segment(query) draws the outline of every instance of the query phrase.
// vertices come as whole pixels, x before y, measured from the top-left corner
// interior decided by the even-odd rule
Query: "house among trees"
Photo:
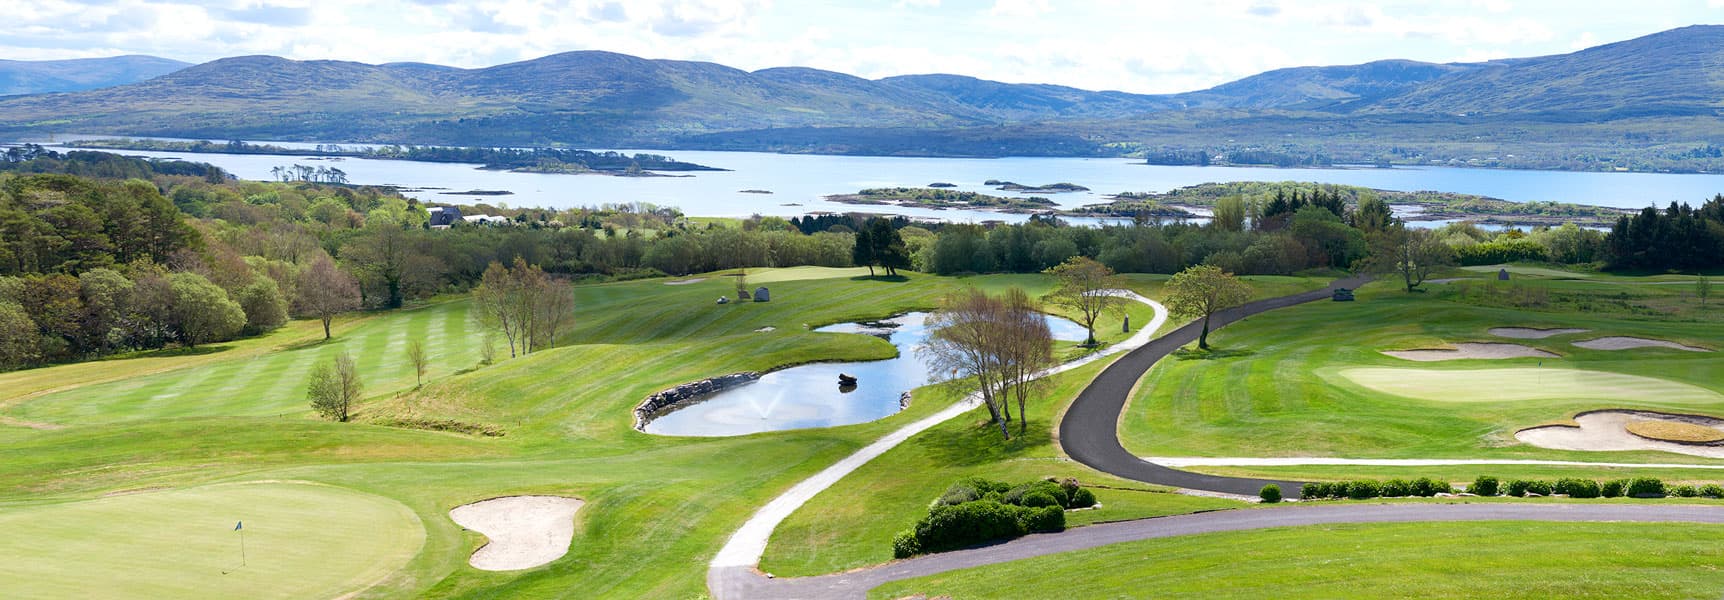
[[[487,215],[468,215],[460,218],[465,222],[472,225],[509,225],[513,223],[507,217]]]
[[[455,222],[464,220],[457,206],[440,206],[438,207],[431,207],[427,209],[429,216],[429,226],[434,229],[445,229],[451,227]]]

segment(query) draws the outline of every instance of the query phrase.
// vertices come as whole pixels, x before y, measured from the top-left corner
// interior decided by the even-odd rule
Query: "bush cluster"
[[[928,512],[913,528],[896,534],[892,542],[894,557],[904,558],[918,554],[950,550],[988,541],[1016,537],[1029,533],[1062,531],[1065,527],[1065,509],[1092,507],[1097,503],[1093,492],[1081,486],[1075,479],[1033,481],[1015,485],[971,476],[955,482],[933,502]]]
[[[1513,479],[1505,481],[1489,476],[1479,476],[1466,491],[1477,496],[1495,496],[1502,495],[1515,497],[1563,495],[1573,498],[1656,497],[1662,496],[1724,498],[1724,486],[1716,484],[1668,486],[1658,479],[1647,477],[1600,482],[1588,479],[1566,478],[1550,481]],[[1362,499],[1382,497],[1430,496],[1454,492],[1447,483],[1422,478],[1412,481],[1399,480],[1377,481],[1319,482],[1305,484],[1301,497],[1305,499],[1322,499],[1339,498]]]
[[[1453,490],[1449,483],[1426,478],[1410,481],[1396,479],[1380,482],[1372,480],[1360,480],[1344,482],[1319,482],[1304,484],[1300,498],[1307,499],[1342,498],[1363,499],[1382,497],[1433,496],[1440,493],[1451,493]]]

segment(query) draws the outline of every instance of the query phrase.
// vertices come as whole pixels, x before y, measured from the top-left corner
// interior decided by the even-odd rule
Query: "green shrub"
[[[1056,532],[1065,530],[1065,514],[1063,509],[1056,505],[1037,508],[1020,508],[1018,516],[1021,526],[1028,532]]]
[[[1429,497],[1442,493],[1453,493],[1453,488],[1447,481],[1439,481],[1426,477],[1422,477],[1412,482],[1412,491],[1416,496]]]
[[[978,499],[988,501],[1003,503],[1004,495],[998,491],[989,491]]]
[[[1604,483],[1601,487],[1601,496],[1609,498],[1620,497],[1624,495],[1628,486],[1628,480],[1612,480]]]
[[[1268,484],[1261,488],[1259,495],[1261,500],[1265,503],[1279,503],[1282,499],[1282,492],[1279,486],[1275,484]]]
[[[950,506],[936,506],[930,509],[928,515],[916,524],[914,532],[917,544],[922,552],[939,552],[987,541],[1016,537],[1026,533],[1023,522],[1019,518],[1020,508],[994,502],[978,501]]]
[[[1324,482],[1311,482],[1303,485],[1301,489],[1301,499],[1310,500],[1328,498],[1330,493],[1331,484]]]
[[[953,484],[955,486],[961,486],[976,490],[979,495],[994,492],[1004,493],[1009,490],[1012,486],[1003,482],[986,479],[981,477],[972,476],[966,477]]]
[[[1701,495],[1710,498],[1724,498],[1724,487],[1717,484],[1708,484],[1701,487],[1699,491]]]
[[[1346,491],[1347,497],[1354,499],[1367,499],[1376,497],[1380,495],[1380,487],[1377,482],[1369,480],[1359,480],[1346,483]]]
[[[1412,495],[1412,486],[1408,482],[1398,479],[1391,479],[1382,483],[1379,487],[1379,495],[1383,497],[1403,497]]]
[[[959,484],[954,484],[935,501],[935,505],[946,506],[954,505],[974,501],[980,499],[979,493],[975,489]]]
[[[903,559],[922,553],[921,547],[916,537],[916,531],[912,529],[903,531],[894,536],[892,543],[894,558]]]
[[[1550,496],[1553,492],[1552,485],[1548,482],[1535,480],[1528,482],[1526,490],[1527,494],[1537,494],[1541,496]]]
[[[1019,505],[1025,507],[1033,508],[1052,507],[1060,507],[1060,503],[1055,497],[1043,490],[1038,489],[1026,493],[1020,500]]]
[[[1599,484],[1595,481],[1587,479],[1571,479],[1559,479],[1553,489],[1553,493],[1565,494],[1572,498],[1596,498],[1600,496],[1601,490]]]
[[[1071,508],[1087,508],[1095,506],[1097,502],[1095,495],[1089,488],[1080,488],[1072,493]]]
[[[1525,497],[1531,482],[1525,480],[1515,479],[1507,482],[1506,486],[1506,495],[1516,497]]]
[[[1695,497],[1699,495],[1699,490],[1695,486],[1689,485],[1682,485],[1680,486],[1674,486],[1669,490],[1671,495],[1678,497],[1689,498]]]
[[[1003,499],[1005,503],[1015,505],[1024,506],[1023,498],[1032,492],[1041,492],[1054,500],[1057,505],[1064,507],[1069,503],[1069,499],[1066,495],[1064,489],[1057,483],[1046,481],[1032,481],[1013,487],[1004,493]]]
[[[1471,485],[1467,487],[1467,492],[1480,496],[1497,496],[1499,493],[1499,479],[1489,476],[1479,476]]]
[[[1655,478],[1645,477],[1632,479],[1628,484],[1625,494],[1632,497],[1656,497],[1664,495],[1665,491],[1665,487],[1661,480]]]

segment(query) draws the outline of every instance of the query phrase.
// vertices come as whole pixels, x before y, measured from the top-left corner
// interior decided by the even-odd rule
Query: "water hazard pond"
[[[730,436],[772,431],[845,425],[874,421],[899,412],[901,394],[929,382],[929,369],[915,351],[927,336],[926,313],[916,312],[876,322],[839,324],[818,328],[814,331],[883,336],[899,350],[898,358],[863,362],[816,363],[769,372],[754,382],[717,393],[700,402],[663,414],[644,425],[646,433],[683,436]],[[1082,341],[1087,334],[1082,325],[1050,315],[1046,318],[1055,340]],[[857,377],[857,386],[841,389],[837,380],[840,372]]]

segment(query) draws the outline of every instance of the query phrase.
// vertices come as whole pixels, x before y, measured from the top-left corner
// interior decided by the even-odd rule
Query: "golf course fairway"
[[[1724,401],[1724,396],[1705,388],[1663,379],[1609,372],[1562,368],[1507,368],[1462,370],[1440,369],[1358,367],[1342,369],[1336,372],[1339,377],[1372,390],[1410,398],[1442,402],[1493,402],[1589,398],[1662,404],[1709,404]]]
[[[0,554],[9,558],[0,565],[0,586],[8,597],[173,598],[331,598],[364,589],[402,568],[420,550],[425,538],[424,526],[410,509],[393,500],[340,487],[306,483],[270,482],[210,485],[180,490],[126,494],[73,503],[0,507]],[[241,533],[245,555],[242,567]]]

